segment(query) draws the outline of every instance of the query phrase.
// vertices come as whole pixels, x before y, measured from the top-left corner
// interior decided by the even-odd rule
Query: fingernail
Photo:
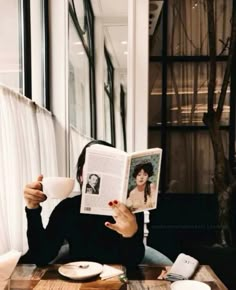
[[[107,204],[110,206],[114,205],[113,204],[113,202],[111,201]]]
[[[115,203],[113,204],[118,204],[118,201],[116,200],[112,201]]]
[[[108,222],[106,222],[105,225],[108,226],[111,224]]]

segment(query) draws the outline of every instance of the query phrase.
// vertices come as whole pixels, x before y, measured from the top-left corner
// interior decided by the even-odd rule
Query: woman
[[[66,239],[69,245],[69,253],[68,262],[73,261],[93,261],[101,263],[118,264],[123,264],[127,266],[133,266],[138,264],[142,259],[144,255],[143,234],[143,214],[133,215],[125,205],[118,201],[112,199],[112,191],[109,205],[113,210],[113,217],[80,213],[81,195],[70,198],[64,199],[56,206],[51,215],[47,227],[43,228],[41,217],[41,208],[40,203],[45,202],[46,197],[42,191],[41,182],[44,176],[40,175],[36,181],[25,186],[24,192],[24,196],[26,203],[26,213],[28,224],[27,234],[29,249],[27,253],[20,261],[24,263],[34,263],[38,265],[43,265],[47,264],[54,259]],[[103,141],[92,141],[85,146],[78,159],[77,168],[77,179],[81,187],[83,182],[82,173],[86,155],[86,148],[94,144],[111,145]]]
[[[128,196],[127,203],[126,203],[129,208],[133,211],[135,211],[148,208],[152,208],[155,204],[156,190],[156,186],[148,180],[153,174],[153,166],[151,162],[146,162],[148,163],[141,163],[136,165],[133,172],[133,177],[135,178],[136,184],[135,189],[131,190]]]

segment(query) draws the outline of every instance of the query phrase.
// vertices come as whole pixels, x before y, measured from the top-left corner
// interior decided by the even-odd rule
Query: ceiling
[[[128,4],[127,0],[122,0],[116,1],[116,5],[114,5],[114,2],[109,0],[93,0],[91,2],[93,9],[95,17],[95,22],[97,17],[102,21],[104,30],[105,39],[106,47],[111,57],[113,65],[116,69],[127,70],[127,55],[128,27]]]
[[[127,68],[128,46],[128,0],[122,0],[116,1],[114,6],[114,1],[108,0],[92,0],[91,2],[95,18],[102,20],[104,31],[106,47],[111,57],[112,62],[115,69],[119,71],[124,83],[128,82],[127,81]],[[158,19],[160,15],[164,0],[162,1],[150,0],[149,11],[149,34],[150,36],[154,33]]]
[[[106,45],[109,52],[112,58],[112,61],[115,68],[123,69],[127,69],[127,53],[128,49],[127,44],[128,43],[124,44],[124,41],[128,42],[128,0],[122,0],[116,1],[115,6],[113,1],[109,0],[92,0],[91,2],[93,9],[95,17],[99,17],[102,21],[104,26],[104,31],[106,39]],[[153,35],[158,20],[161,12],[164,1],[150,0],[149,9],[149,35]]]

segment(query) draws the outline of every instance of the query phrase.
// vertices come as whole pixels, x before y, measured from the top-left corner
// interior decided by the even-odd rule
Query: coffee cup
[[[44,177],[42,181],[41,182],[42,186],[42,190],[45,195],[49,198],[56,199],[63,199],[69,196],[70,194],[73,190],[75,181],[73,178],[65,177]]]

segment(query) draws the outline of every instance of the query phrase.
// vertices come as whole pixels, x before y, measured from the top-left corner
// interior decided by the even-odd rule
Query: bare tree
[[[236,179],[233,175],[228,160],[225,155],[222,139],[220,128],[220,123],[226,96],[227,88],[229,84],[232,64],[233,55],[235,54],[236,44],[236,0],[233,0],[233,4],[231,24],[231,34],[227,62],[220,94],[216,108],[214,110],[214,98],[216,83],[216,40],[215,21],[214,0],[205,0],[207,5],[208,25],[209,48],[210,56],[210,72],[208,84],[208,108],[203,117],[203,122],[208,126],[214,154],[215,166],[213,181],[218,200],[219,212],[220,238],[220,244],[223,246],[229,246],[232,242],[231,217],[231,209],[232,195],[236,187]]]

